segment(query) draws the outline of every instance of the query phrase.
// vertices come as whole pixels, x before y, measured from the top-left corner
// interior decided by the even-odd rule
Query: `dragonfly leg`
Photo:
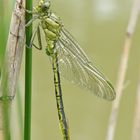
[[[40,30],[40,24],[37,29],[37,34],[39,47],[35,47],[39,50],[42,50],[42,43]]]
[[[26,47],[31,48],[32,48],[33,44],[37,31],[37,29],[35,30],[34,31],[31,38],[30,43],[30,45]]]
[[[42,45],[40,31],[40,27],[39,29],[40,24],[39,23],[37,27],[34,31],[30,42],[30,45],[27,47],[30,48],[33,46],[39,50],[42,50]],[[36,36],[37,33],[39,47],[36,47],[38,46],[33,43]]]
[[[36,18],[37,20],[39,16],[36,15],[35,16],[36,13],[33,9],[33,11],[25,9],[25,8],[22,4],[21,2],[20,4],[17,0],[16,2],[18,6],[19,4],[19,8],[22,8],[26,13],[35,15],[30,21],[27,22],[25,26],[26,27],[30,26],[34,20],[35,22]],[[16,10],[15,12],[16,16],[18,16],[20,19],[20,16],[16,14]]]
[[[22,8],[26,13],[31,14],[35,14],[37,12],[29,10],[25,9],[25,7],[21,4],[23,3],[19,2],[16,0],[16,2],[19,6],[19,8]]]
[[[30,21],[28,21],[25,26],[25,27],[29,27],[32,23],[33,22],[37,19],[38,19],[38,16],[33,17]]]

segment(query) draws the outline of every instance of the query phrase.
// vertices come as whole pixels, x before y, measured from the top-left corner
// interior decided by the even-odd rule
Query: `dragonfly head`
[[[50,7],[50,1],[46,0],[44,0],[44,3],[42,5],[42,11],[44,11],[45,12],[46,10],[47,12]]]
[[[37,11],[40,12],[46,13],[49,9],[50,7],[50,0],[40,0],[39,5],[38,3]]]

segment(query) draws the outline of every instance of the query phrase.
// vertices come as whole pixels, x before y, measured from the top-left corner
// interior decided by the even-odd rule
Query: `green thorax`
[[[56,43],[58,40],[59,39],[62,26],[62,24],[59,17],[58,17],[53,13],[51,12],[49,8],[50,8],[50,1],[46,0],[40,0],[39,4],[34,8],[34,12],[35,11],[38,16],[39,14],[39,18],[41,21],[41,26],[44,32],[46,41],[47,43],[46,51],[47,55],[53,55],[51,54],[55,53],[54,49],[56,45]]]
[[[54,14],[51,13],[48,17],[48,15],[43,16],[42,18],[41,16],[41,25],[45,35],[45,37],[47,44],[46,51],[47,55],[53,55],[55,53],[55,49],[56,43],[58,40],[59,39],[62,26],[62,23],[61,25],[60,20],[58,20]],[[54,17],[55,16],[55,19]]]
[[[60,33],[62,26],[60,22],[58,21],[60,20],[53,19],[52,13],[50,16],[46,15],[41,18],[41,24],[43,31],[44,29],[45,36],[46,38],[52,41],[57,41],[59,39]]]

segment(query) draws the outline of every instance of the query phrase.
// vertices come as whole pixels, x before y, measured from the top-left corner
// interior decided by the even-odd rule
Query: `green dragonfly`
[[[84,87],[96,95],[107,100],[111,100],[115,99],[115,91],[113,87],[103,74],[94,66],[81,48],[71,35],[64,27],[59,17],[54,14],[50,9],[50,1],[46,0],[40,0],[37,6],[31,11],[25,10],[29,13],[33,14],[33,18],[26,25],[26,27],[30,26],[32,22],[38,20],[38,23],[37,27],[34,31],[31,40],[30,46],[27,47],[31,47],[33,46],[40,50],[42,50],[42,38],[41,29],[44,33],[44,34],[46,42],[46,53],[49,57],[50,55],[54,76],[54,82],[56,98],[58,114],[59,118],[60,126],[63,136],[63,140],[70,140],[69,133],[69,131],[65,114],[64,109],[62,97],[62,92],[60,80],[60,74],[65,78],[73,83],[82,86],[80,87]],[[38,46],[34,44],[34,40],[36,36],[37,34],[38,42]]]

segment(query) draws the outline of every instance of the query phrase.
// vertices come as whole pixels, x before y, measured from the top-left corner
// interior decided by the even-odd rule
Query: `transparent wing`
[[[63,28],[61,32],[61,34],[59,40],[56,45],[57,46],[56,49],[58,56],[59,69],[62,76],[73,83],[74,83],[80,86],[84,87],[92,92],[98,96],[103,98],[107,100],[113,100],[115,97],[115,92],[113,87],[112,86],[101,72],[90,62],[88,58],[80,47],[74,40],[73,38],[67,30]]]

